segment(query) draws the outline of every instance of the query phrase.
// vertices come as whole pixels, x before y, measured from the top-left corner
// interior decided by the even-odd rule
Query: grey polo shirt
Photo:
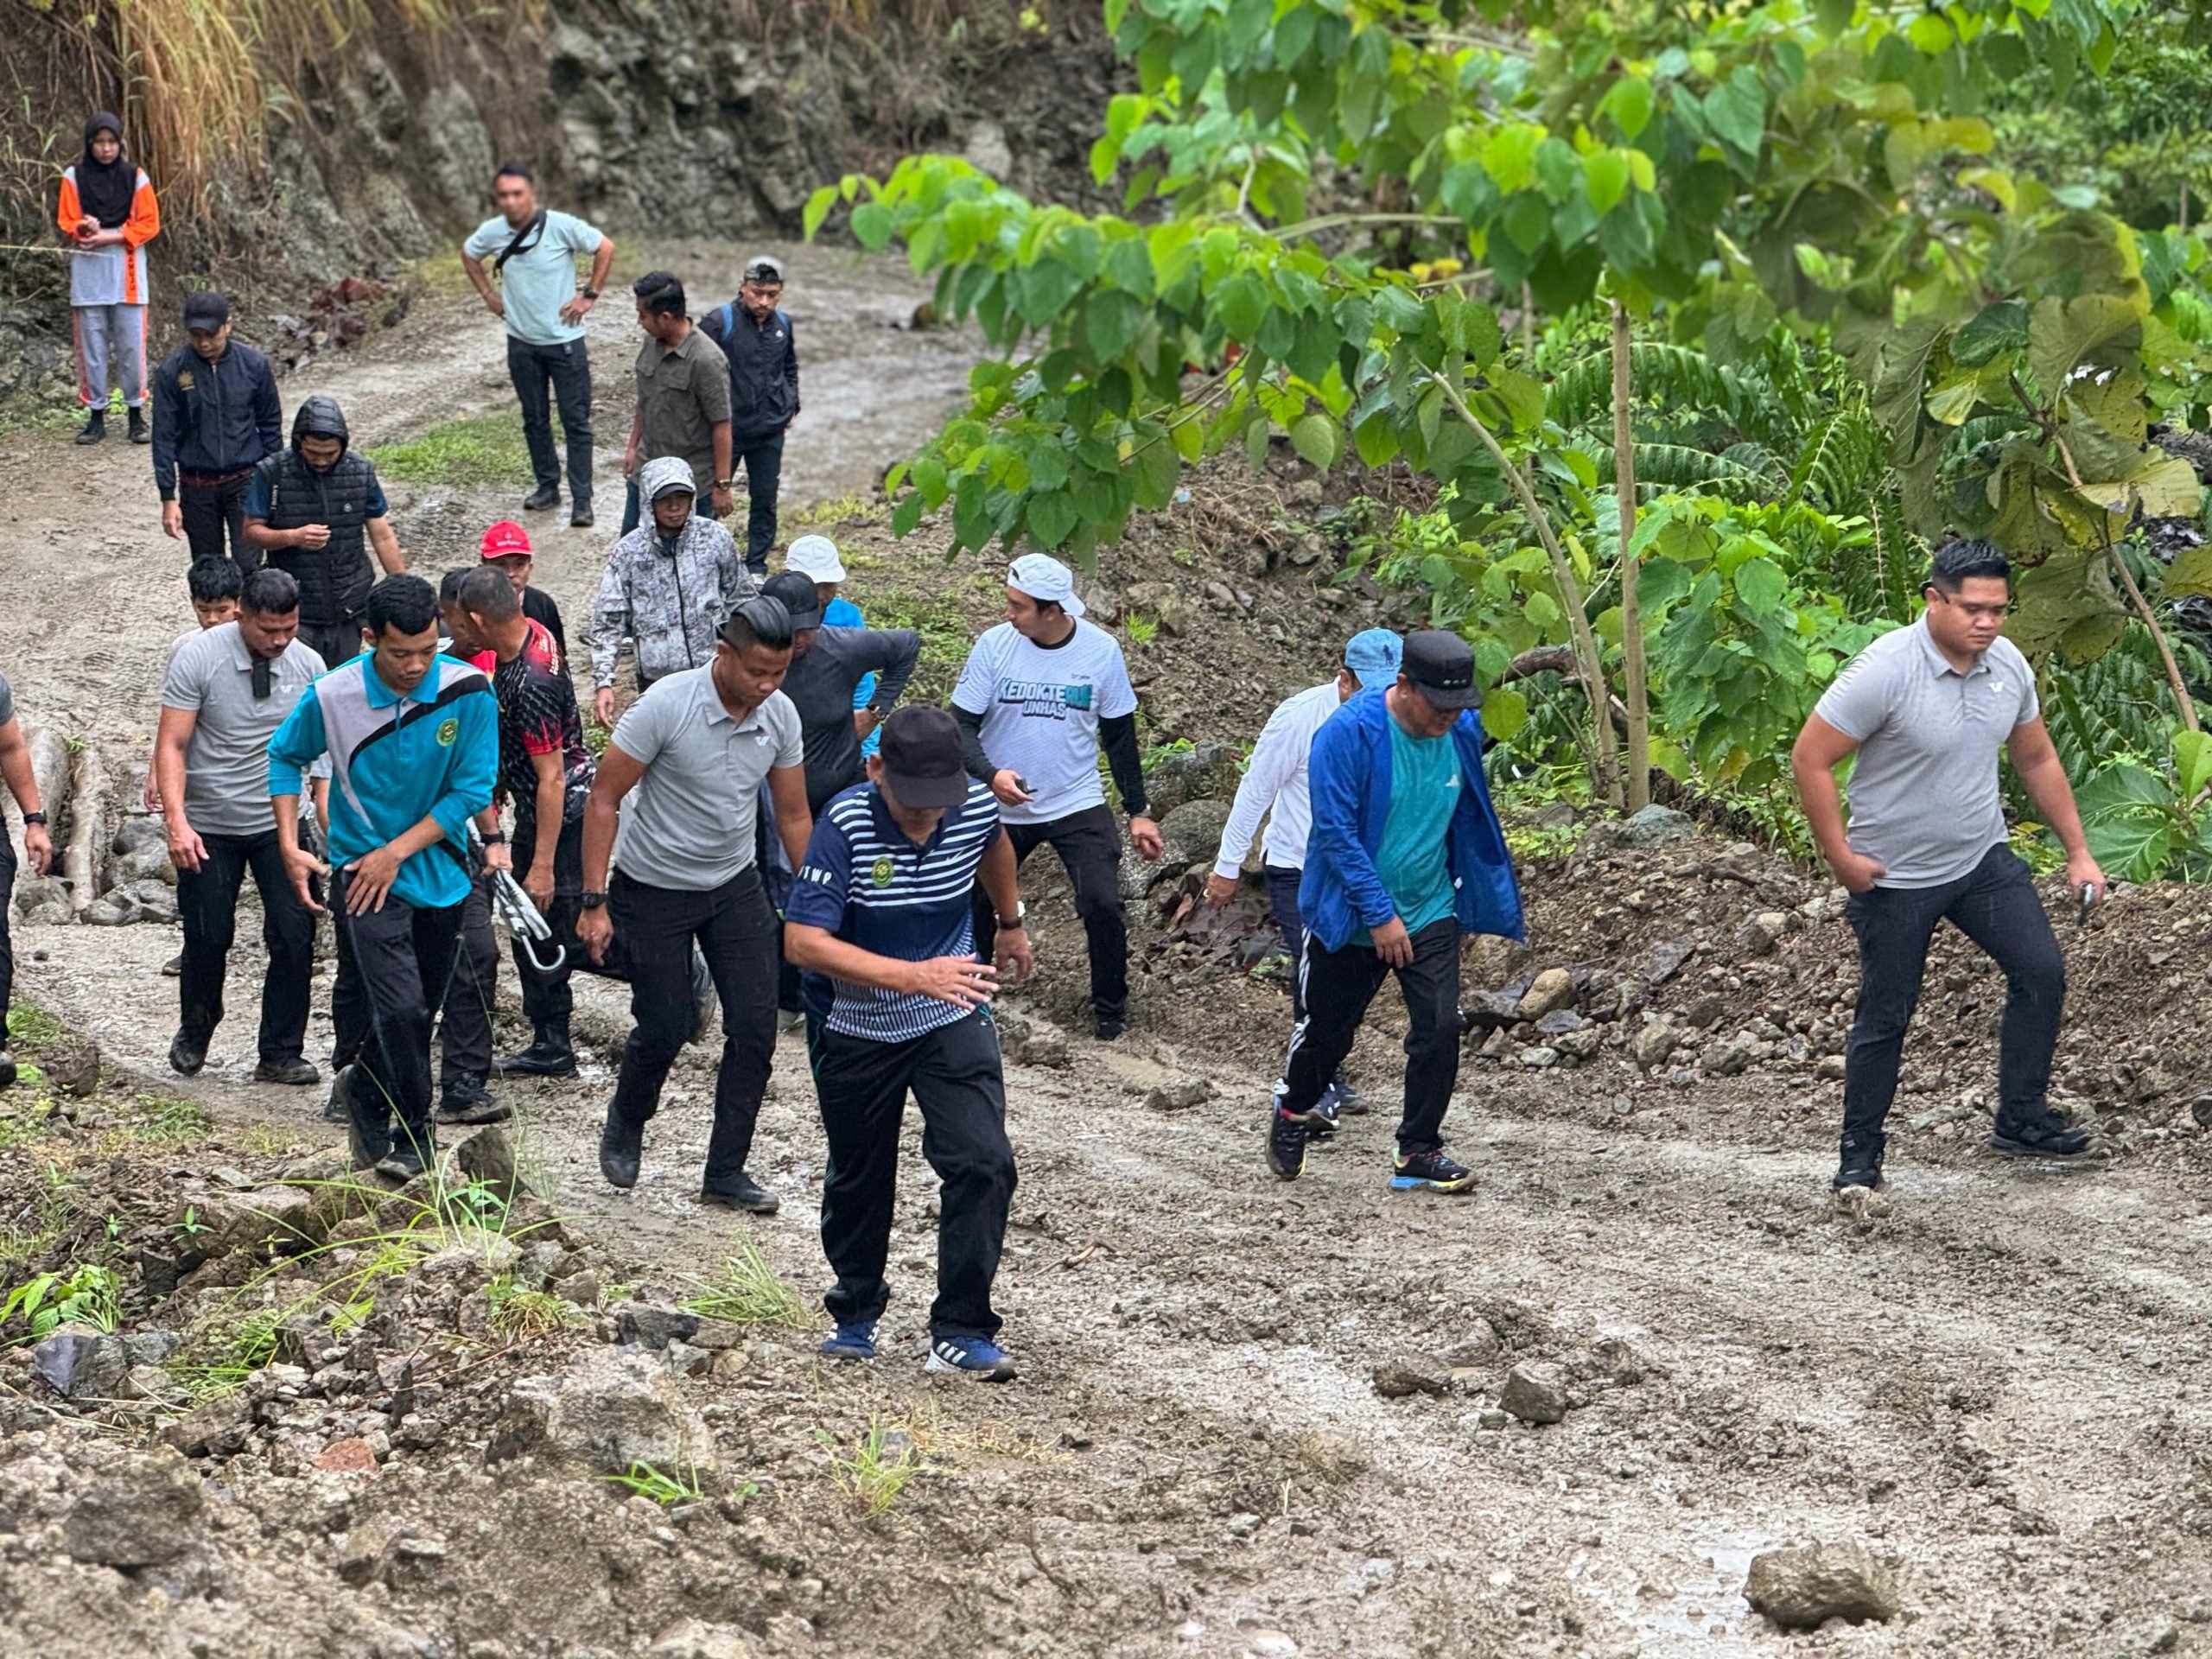
[[[245,837],[274,831],[268,784],[268,744],[309,683],[327,671],[321,655],[296,639],[270,665],[270,695],[261,699],[252,696],[253,660],[234,621],[178,640],[161,693],[163,706],[193,712],[197,718],[186,749],[185,811],[194,829],[200,833]]]
[[[1973,870],[1993,846],[2007,839],[1999,792],[1998,756],[2018,726],[2037,718],[2039,707],[2032,671],[2019,650],[2000,636],[1964,675],[1949,665],[1929,636],[1923,620],[1875,639],[1848,664],[1820,699],[1815,713],[1860,746],[1848,789],[1848,841],[1853,850],[1887,868],[1879,887],[1923,889],[1959,879]]]
[[[624,876],[650,887],[702,892],[717,887],[754,865],[760,786],[772,769],[803,766],[802,729],[798,711],[779,690],[753,710],[742,722],[734,720],[713,686],[710,668],[698,668],[658,679],[620,719],[610,741],[646,770],[623,802],[614,861]]]
[[[669,349],[650,337],[645,339],[635,365],[640,436],[639,463],[669,455],[684,460],[692,468],[702,511],[715,480],[712,425],[732,419],[732,394],[728,365],[720,347],[695,325],[679,345]]]

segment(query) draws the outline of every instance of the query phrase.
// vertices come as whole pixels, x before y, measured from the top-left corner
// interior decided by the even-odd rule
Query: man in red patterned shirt
[[[572,997],[568,978],[572,966],[584,958],[574,931],[582,891],[582,816],[594,779],[595,766],[583,740],[579,707],[566,662],[547,628],[525,615],[512,582],[497,568],[480,568],[463,576],[448,620],[458,650],[490,652],[496,660],[490,675],[499,710],[499,753],[497,792],[513,804],[512,860],[518,879],[551,928],[552,938],[537,947],[542,955],[558,944],[568,952],[560,968],[550,975],[537,970],[519,940],[512,942],[525,1013],[533,1025],[534,1040],[528,1048],[499,1060],[499,1071],[509,1075],[570,1077],[577,1071],[569,1033]]]

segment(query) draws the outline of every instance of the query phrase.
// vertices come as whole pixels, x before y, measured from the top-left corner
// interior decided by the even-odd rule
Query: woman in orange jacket
[[[130,441],[150,442],[144,410],[147,380],[146,328],[148,281],[144,247],[160,231],[159,207],[147,175],[123,156],[121,121],[103,111],[86,123],[84,157],[63,172],[57,224],[73,250],[71,289],[80,401],[89,413],[77,442],[97,443],[105,436],[105,415],[111,391],[119,386],[128,410]]]

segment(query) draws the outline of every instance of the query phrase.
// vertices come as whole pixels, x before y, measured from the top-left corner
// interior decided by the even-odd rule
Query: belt
[[[221,487],[250,477],[255,469],[252,464],[241,468],[223,474],[205,474],[180,469],[180,481],[185,486],[201,489]]]

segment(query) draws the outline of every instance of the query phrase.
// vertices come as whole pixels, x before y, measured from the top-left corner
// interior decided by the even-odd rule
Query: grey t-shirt
[[[172,658],[161,696],[163,706],[194,712],[197,719],[186,749],[185,812],[194,829],[200,833],[244,836],[274,831],[269,802],[267,747],[271,736],[291,712],[306,687],[326,671],[321,655],[295,639],[270,666],[270,695],[258,699],[253,696],[253,659],[233,621],[179,640]]]
[[[912,676],[918,657],[920,637],[915,631],[819,627],[806,654],[795,657],[782,688],[800,716],[804,735],[810,811],[817,817],[830,798],[865,778],[861,743],[855,734],[854,699],[858,684],[871,672],[882,675],[874,702],[886,710],[895,705]]]
[[[1880,887],[1914,888],[1936,887],[1967,875],[2007,833],[2000,802],[1998,756],[2015,728],[2040,713],[2033,673],[2019,650],[2000,636],[1964,676],[1946,662],[1921,621],[1878,638],[1853,658],[1821,696],[1814,712],[1861,747],[1848,789],[1848,841],[1853,850],[1886,867]]]
[[[802,766],[804,755],[800,720],[791,702],[779,690],[740,722],[734,720],[714,688],[710,667],[682,671],[657,681],[620,719],[610,741],[647,770],[623,803],[613,859],[624,876],[648,886],[686,891],[710,891],[754,865],[760,787],[771,769]]]
[[[0,676],[0,724],[3,724],[16,717],[11,689],[4,676]]]

